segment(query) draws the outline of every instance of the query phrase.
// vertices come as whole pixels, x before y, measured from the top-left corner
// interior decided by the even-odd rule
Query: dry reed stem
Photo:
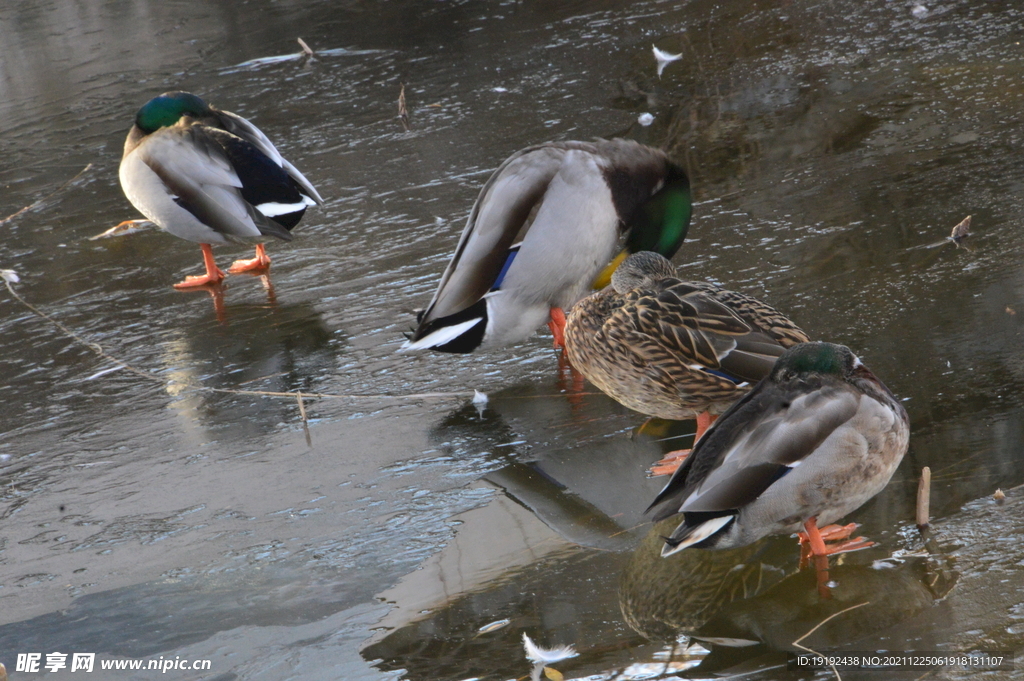
[[[402,82],[398,101],[399,117],[406,132],[410,130],[409,118],[406,105],[405,90],[405,86]]]
[[[919,530],[923,531],[929,526],[930,514],[930,494],[931,474],[930,467],[927,466],[922,468],[918,489],[916,512],[916,523]]]
[[[311,435],[308,425],[308,421],[306,412],[303,401],[303,397],[301,391],[296,391],[296,395],[306,442],[308,447],[312,448]]]
[[[791,645],[818,656],[824,657],[819,653],[799,643],[805,639],[826,623],[836,617],[854,609],[870,604],[870,602],[864,602],[846,608],[827,617],[802,636],[794,641]],[[841,681],[841,677],[834,665],[829,664],[838,681]]]
[[[0,221],[0,227],[19,215],[35,208],[62,191],[81,176],[91,169],[93,163],[89,163],[84,169],[62,185],[58,189],[44,197],[8,216]]]

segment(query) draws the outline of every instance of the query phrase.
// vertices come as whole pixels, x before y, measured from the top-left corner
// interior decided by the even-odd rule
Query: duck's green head
[[[660,189],[646,202],[635,217],[626,241],[626,249],[631,253],[643,251],[653,251],[670,259],[683,243],[690,223],[692,205],[690,184],[684,169],[673,163],[669,163],[664,183]]]
[[[771,376],[775,382],[783,382],[806,377],[811,374],[830,376],[841,379],[849,378],[857,367],[862,366],[860,361],[848,347],[824,342],[810,342],[796,345],[785,351],[777,360]]]
[[[165,93],[150,100],[137,113],[135,123],[144,133],[149,134],[163,127],[175,125],[181,117],[186,115],[198,118],[210,114],[211,110],[208,104],[198,96],[187,92],[178,91]]]
[[[630,228],[623,251],[596,277],[592,285],[596,291],[608,285],[614,272],[629,254],[650,251],[670,259],[683,243],[690,223],[692,203],[689,180],[684,170],[676,164],[669,162],[663,185],[629,220]]]

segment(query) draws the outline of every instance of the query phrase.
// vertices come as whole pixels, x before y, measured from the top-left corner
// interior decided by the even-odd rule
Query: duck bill
[[[605,288],[610,284],[611,278],[617,268],[625,259],[629,254],[628,250],[623,249],[598,275],[593,281],[591,285],[593,290],[601,290]]]

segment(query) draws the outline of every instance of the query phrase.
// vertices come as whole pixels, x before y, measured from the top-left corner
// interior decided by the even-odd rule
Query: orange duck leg
[[[206,274],[197,276],[187,276],[185,280],[174,285],[175,288],[180,290],[207,286],[212,285],[219,285],[225,277],[225,273],[219,269],[216,265],[210,244],[200,244],[202,250]]]
[[[269,269],[271,262],[270,258],[266,253],[263,243],[256,245],[254,258],[246,260],[238,260],[234,262],[227,272],[230,274],[249,273],[258,274],[263,274]]]
[[[675,472],[689,454],[691,450],[688,449],[684,450],[678,450],[670,452],[650,467],[649,474],[653,476],[669,475]],[[697,427],[694,440],[694,446],[715,421],[719,417],[716,415],[712,415],[707,412],[703,412],[696,417]]]

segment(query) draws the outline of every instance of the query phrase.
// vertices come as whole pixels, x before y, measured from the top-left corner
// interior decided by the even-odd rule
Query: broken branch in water
[[[310,59],[315,59],[315,53],[300,36],[297,41],[302,49],[303,53]]]
[[[55,325],[67,336],[87,347],[99,356],[112,362],[145,379],[166,384],[165,380],[154,375],[137,369],[106,353],[100,345],[86,340],[52,317],[28,302],[15,291],[12,285],[12,281],[18,281],[17,275],[8,270],[3,270],[13,276],[3,276],[4,282],[8,290],[15,299],[34,313]]]
[[[93,163],[89,163],[81,171],[50,194],[21,209],[5,218],[0,221],[0,227],[19,215],[35,208],[62,191],[78,179],[84,174],[91,169]]]
[[[404,128],[407,133],[410,129],[408,112],[406,107],[405,90],[404,83],[402,83],[398,102],[399,116]]]
[[[814,655],[821,656],[821,654],[808,647],[801,645],[801,642],[829,621],[838,616],[852,610],[869,604],[871,602],[864,602],[846,608],[830,615],[792,643],[792,645]],[[841,681],[841,677],[833,664],[829,664],[837,679]]]
[[[930,467],[925,466],[922,470],[918,489],[916,515],[916,523],[919,531],[923,531],[928,528],[930,519],[930,492],[931,474]]]

